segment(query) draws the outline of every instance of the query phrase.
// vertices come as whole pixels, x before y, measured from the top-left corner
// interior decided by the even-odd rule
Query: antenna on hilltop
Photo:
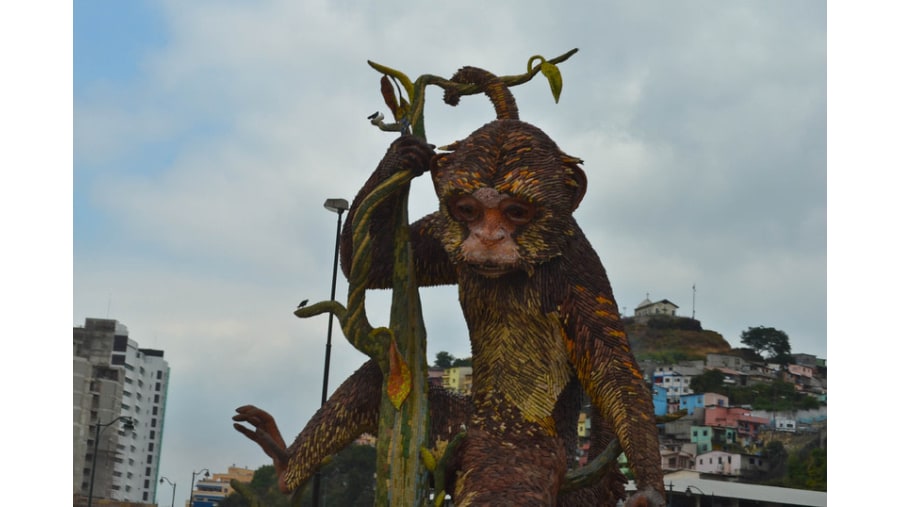
[[[692,287],[693,294],[692,301],[692,320],[696,320],[695,317],[695,313],[696,293],[696,284],[693,284]]]

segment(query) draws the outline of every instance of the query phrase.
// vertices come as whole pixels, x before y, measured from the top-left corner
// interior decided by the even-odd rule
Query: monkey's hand
[[[427,143],[420,138],[410,135],[403,135],[392,143],[384,160],[389,160],[393,170],[410,170],[417,176],[421,175],[429,169],[431,160],[434,156],[434,146]]]
[[[276,473],[280,480],[287,467],[289,457],[287,452],[287,448],[273,417],[269,413],[251,405],[245,405],[236,409],[237,413],[232,419],[238,421],[233,425],[235,429],[259,445],[268,456],[272,458]],[[247,422],[253,426],[252,430],[242,425],[237,422]]]

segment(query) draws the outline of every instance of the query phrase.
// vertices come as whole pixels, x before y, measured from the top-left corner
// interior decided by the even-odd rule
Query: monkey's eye
[[[523,225],[529,223],[535,214],[535,207],[529,203],[516,200],[505,200],[500,205],[500,210],[507,219],[514,224],[519,225]]]
[[[482,211],[481,203],[475,198],[470,196],[462,196],[452,200],[449,204],[449,210],[454,219],[463,222],[473,222],[480,218]]]

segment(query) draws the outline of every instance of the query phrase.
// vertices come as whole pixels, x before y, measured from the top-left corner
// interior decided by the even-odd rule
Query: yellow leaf
[[[547,61],[541,63],[540,70],[548,80],[552,93],[556,102],[558,103],[562,88],[562,79],[560,70],[556,65]]]
[[[437,464],[435,457],[430,451],[430,450],[424,447],[421,447],[420,451],[422,455],[423,461],[427,470],[434,472],[436,468]]]
[[[390,343],[389,358],[390,370],[387,381],[387,389],[389,398],[396,409],[400,409],[411,390],[411,373],[407,364],[400,354],[396,344],[396,341],[392,339]]]

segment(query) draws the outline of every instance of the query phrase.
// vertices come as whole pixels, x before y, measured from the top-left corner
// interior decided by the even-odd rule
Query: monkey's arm
[[[564,261],[567,265],[564,270],[568,294],[560,309],[568,341],[569,354],[577,375],[593,405],[620,442],[634,472],[639,490],[652,489],[664,496],[663,482],[657,432],[651,396],[629,345],[605,271],[595,252],[581,235]]]
[[[273,460],[281,492],[288,493],[305,484],[319,468],[326,458],[346,447],[362,434],[376,432],[383,376],[375,361],[369,360],[346,380],[317,412],[295,439],[291,446],[287,448],[272,416],[266,412],[253,406],[244,406],[237,409],[238,414],[233,417],[235,429],[257,443]],[[433,387],[428,391],[432,442],[438,439],[446,441],[451,440],[465,423],[471,409],[469,397],[455,394],[438,387]],[[254,428],[243,426],[239,422],[250,423]]]
[[[342,231],[340,250],[342,271],[349,279],[353,253],[353,221],[360,204],[367,195],[386,179],[401,170],[409,170],[418,176],[427,171],[434,152],[424,141],[412,136],[402,136],[392,143],[375,170],[356,196],[350,208]],[[417,285],[424,286],[456,283],[456,272],[437,237],[441,222],[436,212],[411,224],[409,234],[413,250],[413,263]],[[369,227],[369,233],[373,242],[371,268],[367,288],[390,288],[393,269],[393,252],[395,235],[393,215],[403,205],[399,193],[388,198],[374,210]]]
[[[296,438],[292,445],[286,448],[272,417],[263,411],[251,406],[240,407],[232,420],[249,423],[255,427],[255,431],[234,423],[236,429],[261,446],[268,455],[273,458],[280,489],[283,493],[289,493],[307,482],[321,465],[324,459],[344,448],[364,432],[376,432],[382,381],[382,374],[376,363],[370,360],[350,376],[315,414]]]

